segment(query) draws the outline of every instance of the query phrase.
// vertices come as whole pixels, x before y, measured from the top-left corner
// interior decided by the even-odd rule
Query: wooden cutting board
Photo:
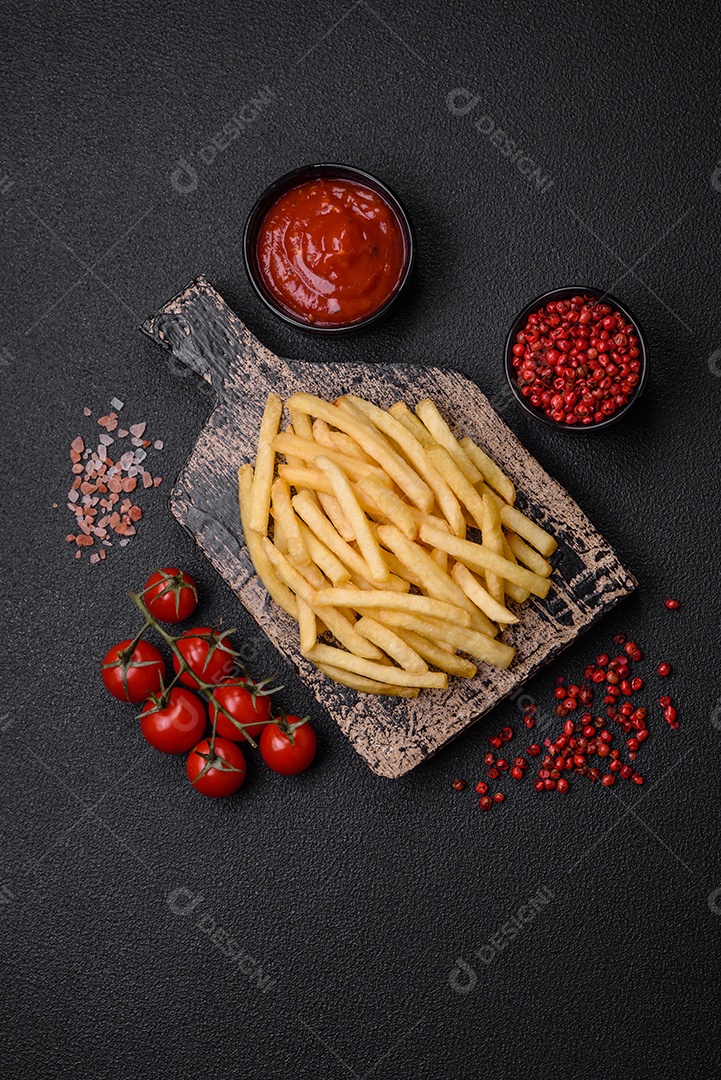
[[[374,772],[393,779],[404,775],[499,703],[635,588],[636,583],[566,491],[546,473],[520,443],[475,385],[456,371],[407,365],[316,363],[281,359],[261,344],[206,280],[201,276],[145,323],[142,330],[214,387],[218,402],[171,494],[171,509],[278,649],[301,676]],[[433,399],[459,436],[470,435],[499,463],[517,486],[517,506],[558,538],[551,591],[544,602],[532,597],[523,606],[519,623],[504,632],[504,637],[518,652],[508,672],[481,664],[473,681],[451,677],[446,691],[423,691],[416,700],[388,699],[361,694],[333,683],[300,654],[296,624],[272,602],[256,576],[243,539],[237,500],[237,466],[255,459],[256,440],[267,393],[272,390],[285,399],[296,391],[307,391],[330,400],[350,392],[387,407],[400,398],[412,407],[425,396]]]

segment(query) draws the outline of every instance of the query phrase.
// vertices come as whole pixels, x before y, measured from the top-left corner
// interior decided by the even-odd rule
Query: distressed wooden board
[[[548,475],[519,442],[475,385],[455,371],[414,366],[323,364],[281,359],[262,345],[202,276],[145,323],[142,330],[210,384],[217,394],[217,404],[173,490],[170,507],[275,645],[295,668],[374,772],[389,778],[401,777],[494,707],[636,587],[636,583],[566,491]],[[337,686],[300,655],[297,625],[272,602],[256,576],[243,541],[237,501],[237,467],[255,459],[256,438],[267,393],[273,389],[284,398],[301,389],[329,399],[350,391],[386,407],[402,397],[411,407],[424,397],[432,397],[458,434],[471,436],[503,467],[519,491],[517,505],[558,538],[559,548],[554,557],[553,587],[545,601],[531,597],[523,606],[520,622],[502,635],[518,652],[509,671],[501,671],[480,663],[474,680],[451,678],[446,691],[425,691],[415,700],[377,698]]]

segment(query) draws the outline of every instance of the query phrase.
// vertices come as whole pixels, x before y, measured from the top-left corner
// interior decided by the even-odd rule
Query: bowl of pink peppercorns
[[[514,321],[507,339],[505,355],[505,371],[513,395],[524,410],[540,422],[560,430],[572,432],[598,431],[618,422],[638,400],[645,386],[648,369],[648,350],[637,319],[615,298],[601,290],[577,287],[556,289],[530,302]]]

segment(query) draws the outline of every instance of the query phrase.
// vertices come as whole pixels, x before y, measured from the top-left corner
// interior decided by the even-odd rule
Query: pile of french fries
[[[332,403],[306,393],[296,393],[285,402],[290,425],[282,432],[283,403],[279,395],[269,394],[260,428],[255,469],[248,463],[237,472],[242,529],[256,572],[275,602],[299,623],[300,651],[336,682],[370,694],[415,697],[422,688],[446,688],[448,675],[471,679],[477,672],[475,660],[508,669],[515,649],[498,638],[503,629],[519,620],[506,603],[522,604],[530,594],[543,598],[549,593],[551,568],[548,558],[558,546],[553,537],[516,508],[514,484],[470,437],[458,441],[432,401],[422,400],[413,411],[400,401],[387,410],[349,394]],[[468,530],[480,533],[479,542],[467,537]]]

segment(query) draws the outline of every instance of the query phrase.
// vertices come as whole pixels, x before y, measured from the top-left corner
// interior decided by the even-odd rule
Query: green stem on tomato
[[[194,685],[210,703],[211,699],[213,716],[210,744],[211,749],[215,754],[215,746],[218,715],[219,711],[237,727],[251,746],[257,749],[257,744],[244,725],[240,724],[213,695],[216,684],[206,682],[195,672],[191,669],[177,645],[177,638],[167,632],[151,614],[143,602],[142,594],[138,595],[130,591],[128,596],[145,617],[145,625],[138,636],[138,641],[148,627],[155,630],[172,651],[179,664],[179,669],[170,685],[167,689],[171,689],[186,671],[191,675]]]

